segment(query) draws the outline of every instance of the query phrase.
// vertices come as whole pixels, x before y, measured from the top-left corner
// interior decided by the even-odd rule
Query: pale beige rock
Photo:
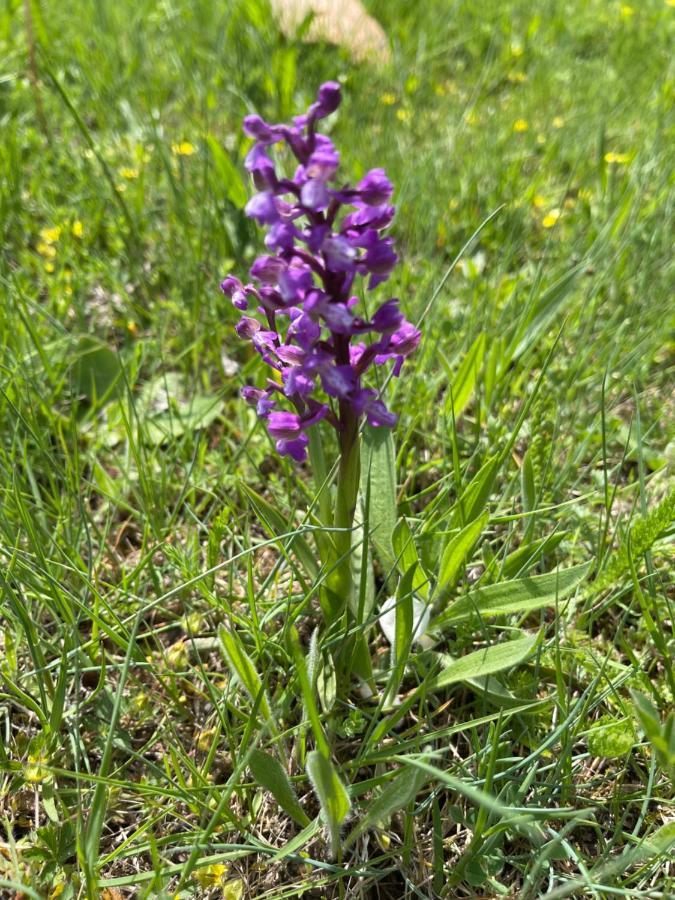
[[[313,12],[314,16],[305,39],[311,42],[325,41],[346,48],[352,57],[359,61],[368,61],[380,64],[389,61],[391,55],[389,43],[382,27],[373,17],[369,15],[359,0],[270,0],[272,9],[283,32],[288,36],[292,36],[308,15]]]

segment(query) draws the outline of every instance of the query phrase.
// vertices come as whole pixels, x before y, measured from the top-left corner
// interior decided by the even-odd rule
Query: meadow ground
[[[672,68],[673,0],[547,0],[541,3],[378,0],[369,4],[393,44],[390,66],[355,65],[338,48],[302,45],[279,36],[263,0],[121,0],[117,3],[2,0],[0,7],[0,799],[0,897],[61,897],[665,897],[673,895],[674,675],[673,536]],[[326,633],[315,648],[319,710],[336,773],[351,794],[339,855],[332,855],[304,760],[316,738],[289,638],[294,623],[306,648],[317,623],[311,533],[274,541],[304,523],[315,489],[308,470],[281,459],[237,391],[264,378],[261,365],[234,333],[235,312],[217,289],[228,270],[244,276],[262,236],[241,210],[251,192],[243,167],[242,116],[254,110],[278,122],[306,108],[320,82],[339,78],[345,101],[330,127],[350,177],[384,165],[396,187],[394,232],[403,262],[389,286],[414,321],[428,308],[420,350],[386,394],[401,419],[395,433],[398,516],[405,517],[425,576],[436,583],[442,549],[467,519],[481,522],[432,623],[427,649],[408,648],[396,706],[382,702],[390,676],[388,645],[375,624],[367,633],[379,684],[375,700],[334,698]],[[438,663],[539,634],[524,662],[489,678],[470,667],[434,682]],[[274,709],[274,733],[223,653],[222,628],[236,636]],[[382,554],[375,553],[373,621],[392,584]],[[472,605],[492,596],[501,614],[471,616]],[[285,760],[294,795],[273,759]]]

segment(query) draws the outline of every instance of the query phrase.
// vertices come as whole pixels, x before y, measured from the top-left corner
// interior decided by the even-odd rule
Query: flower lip
[[[298,437],[302,431],[302,423],[299,415],[294,413],[278,411],[270,414],[268,420],[268,430],[271,436],[276,439],[293,439]]]

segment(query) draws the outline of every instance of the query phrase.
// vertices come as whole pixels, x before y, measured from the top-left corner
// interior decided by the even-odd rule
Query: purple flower
[[[377,168],[369,171],[365,177],[357,184],[357,190],[362,201],[370,206],[379,206],[387,201],[391,198],[393,191],[392,185],[383,168]]]
[[[248,202],[244,210],[248,216],[257,220],[261,224],[271,225],[278,221],[280,217],[278,210],[274,201],[274,196],[271,192],[263,191],[253,196]]]
[[[389,299],[376,308],[368,322],[358,308],[360,302],[356,279],[367,276],[369,290],[387,279],[398,261],[393,241],[386,233],[396,211],[390,202],[394,190],[383,168],[373,168],[353,187],[338,180],[340,156],[331,139],[315,130],[318,123],[339,108],[341,87],[335,81],[321,85],[317,97],[305,115],[296,116],[291,124],[269,124],[256,114],[245,117],[244,132],[254,141],[244,161],[257,190],[246,205],[245,213],[266,230],[265,245],[269,252],[255,260],[250,271],[257,284],[244,285],[230,274],[220,287],[242,313],[252,308],[257,314],[243,315],[235,328],[239,336],[249,341],[274,372],[265,389],[248,386],[241,393],[265,420],[278,452],[300,462],[306,458],[308,442],[306,430],[324,418],[342,435],[355,433],[354,423],[363,417],[374,427],[393,427],[397,420],[376,391],[363,383],[371,366],[393,363],[393,374],[398,375],[404,360],[419,344],[420,332],[404,318],[398,299]],[[272,157],[276,144],[285,143],[297,161],[290,177],[277,170]]]

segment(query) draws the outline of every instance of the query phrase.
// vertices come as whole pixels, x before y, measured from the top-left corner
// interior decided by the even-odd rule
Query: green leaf
[[[478,677],[483,677],[518,665],[530,655],[535,647],[539,637],[538,633],[475,651],[453,661],[436,676],[431,683],[431,689],[442,688],[454,683]]]
[[[302,827],[308,826],[310,820],[300,805],[289,777],[277,759],[271,755],[259,749],[254,749],[250,754],[248,762],[253,777],[260,786],[269,791],[282,809]]]
[[[116,396],[118,392],[118,384],[122,371],[118,356],[111,348],[94,338],[87,336],[80,338],[76,351],[76,358],[71,370],[74,390],[79,395],[84,397],[90,403],[97,407]]]
[[[489,617],[531,611],[547,606],[555,605],[556,601],[571,595],[578,586],[585,579],[593,563],[589,562],[580,565],[542,575],[498,583],[474,590],[454,603],[437,619],[435,624],[453,623],[476,617]]]
[[[392,543],[397,562],[399,574],[404,575],[412,570],[414,574],[412,578],[412,591],[426,599],[429,594],[429,579],[425,572],[419,557],[412,533],[406,519],[402,517],[397,521],[392,537]]]
[[[549,288],[541,294],[535,306],[533,313],[524,329],[514,338],[517,342],[515,347],[508,355],[510,359],[516,359],[530,347],[535,344],[548,328],[567,296],[576,284],[577,279],[587,266],[587,262],[584,261],[568,271]]]
[[[536,503],[536,491],[534,471],[530,453],[528,449],[523,459],[521,469],[521,490],[523,509],[526,512],[530,512],[535,509]]]
[[[434,594],[434,603],[445,600],[457,583],[462,572],[464,564],[486,526],[488,521],[488,513],[483,513],[480,517],[471,522],[449,541],[442,554],[439,570],[438,581]]]
[[[289,634],[292,652],[303,701],[305,713],[310,723],[313,732],[316,745],[325,755],[329,755],[329,746],[323,728],[318,708],[314,694],[314,685],[310,679],[305,658],[297,631],[292,625]]]
[[[453,415],[456,420],[465,409],[473,393],[479,372],[483,364],[486,344],[486,334],[482,331],[476,338],[457,369],[451,391],[448,392],[446,400],[446,415]]]
[[[252,661],[245,650],[234,630],[229,630],[223,626],[219,630],[219,635],[225,654],[227,662],[231,670],[240,680],[247,693],[254,703],[260,695],[260,713],[269,723],[273,723],[272,712],[260,678]]]
[[[344,848],[348,847],[362,834],[371,827],[387,820],[396,812],[407,807],[409,803],[413,801],[421,788],[428,778],[428,773],[409,767],[404,767],[396,773],[392,779],[387,783],[379,795],[369,802],[364,816],[351,832],[344,842]]]
[[[638,739],[631,721],[624,719],[618,719],[611,715],[607,715],[600,718],[589,732],[587,736],[588,752],[595,757],[613,758],[624,756],[631,750]]]
[[[492,490],[501,463],[500,456],[493,456],[486,461],[459,498],[453,508],[448,525],[448,530],[464,527],[483,513]]]
[[[380,560],[388,575],[396,569],[396,558],[393,548],[392,539],[397,522],[397,507],[396,498],[397,488],[394,444],[391,429],[365,426],[362,438],[361,489],[363,497],[369,494],[368,527],[373,545]]]
[[[248,198],[248,194],[237,167],[232,162],[222,146],[213,135],[208,135],[206,139],[213,160],[217,175],[221,182],[226,196],[235,207],[240,208],[244,207]]]
[[[291,525],[281,514],[278,510],[263,497],[247,485],[241,484],[242,489],[248,497],[260,522],[271,537],[277,538],[294,530]],[[318,578],[319,570],[315,554],[302,534],[298,533],[279,541],[279,545],[287,558],[292,565],[291,550],[295,553],[305,569],[307,575],[312,579]]]
[[[322,813],[329,830],[333,852],[336,856],[340,843],[340,829],[351,807],[348,792],[331,760],[320,751],[314,750],[307,755],[306,770],[321,806]]]

